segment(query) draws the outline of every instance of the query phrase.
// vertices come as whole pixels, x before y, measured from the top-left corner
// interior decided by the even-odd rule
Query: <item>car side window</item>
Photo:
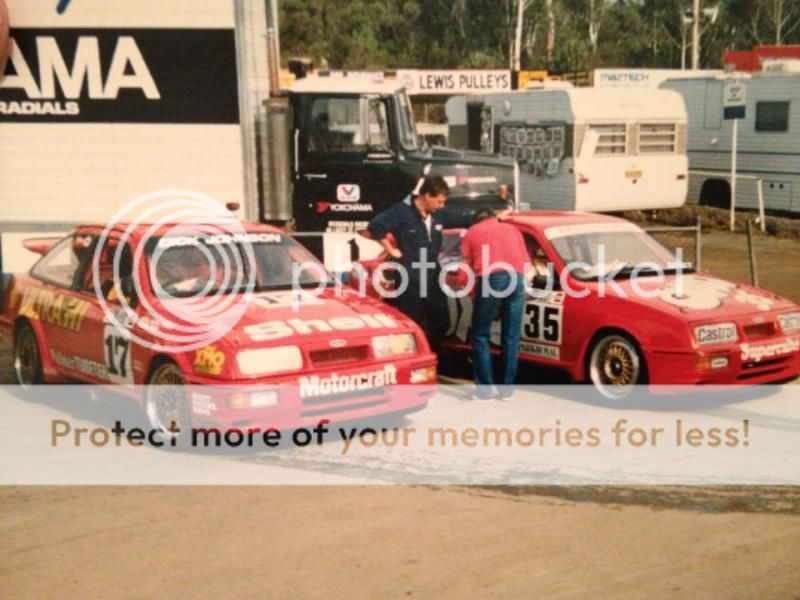
[[[93,240],[92,236],[77,234],[69,236],[57,244],[41,259],[36,264],[31,271],[31,276],[64,288],[72,288],[76,274],[82,262],[86,260],[91,251]]]
[[[118,260],[118,279],[121,281],[132,276],[133,268],[133,262],[130,247],[126,243],[121,249],[119,239],[111,237],[104,240],[102,248],[97,252],[92,252],[91,260],[83,276],[83,282],[82,289],[86,292],[95,293],[94,270],[96,264],[100,287],[100,290],[105,298],[110,301],[120,301],[116,296],[116,289],[114,285],[114,261]]]
[[[535,237],[528,233],[523,233],[523,237],[526,245],[527,252],[536,275],[547,275],[548,269],[548,257]]]

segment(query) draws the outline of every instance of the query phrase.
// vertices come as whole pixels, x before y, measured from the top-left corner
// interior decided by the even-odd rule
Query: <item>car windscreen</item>
[[[654,273],[674,273],[678,266],[676,256],[642,230],[637,228],[627,230],[584,232],[554,236],[550,241],[561,259],[576,278],[586,280],[606,277],[610,274],[615,277],[624,277],[632,274],[643,275]]]
[[[145,246],[152,289],[158,296],[189,297],[200,297],[213,294],[313,286],[332,283],[331,277],[314,256],[292,239],[279,233],[263,233],[259,232],[235,235],[223,234],[192,233],[154,238],[148,241]]]

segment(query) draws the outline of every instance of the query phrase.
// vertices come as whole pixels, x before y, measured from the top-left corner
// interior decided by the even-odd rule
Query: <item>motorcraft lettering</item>
[[[55,293],[47,289],[36,287],[31,287],[26,290],[20,305],[19,315],[34,319],[65,329],[77,332],[81,330],[82,321],[90,305],[89,302],[62,294]]]
[[[796,339],[788,339],[782,342],[763,345],[751,345],[744,342],[741,346],[741,361],[746,362],[750,361],[759,362],[765,358],[769,358],[789,354],[800,350],[800,340]]]
[[[392,365],[386,365],[380,370],[354,374],[340,375],[335,373],[326,377],[316,375],[299,377],[300,398],[333,395],[361,391],[389,385],[397,384],[397,369]]]
[[[179,246],[217,245],[240,244],[271,244],[280,243],[285,240],[283,234],[275,233],[258,232],[254,233],[237,233],[233,234],[223,233],[209,235],[169,236],[160,238],[157,245],[158,248],[163,249]]]
[[[245,327],[244,331],[253,341],[269,341],[295,335],[303,335],[336,331],[367,329],[397,328],[399,326],[390,315],[381,314],[336,317],[328,319],[306,319],[294,318],[286,320],[275,320]]]
[[[522,341],[524,342],[520,342],[520,353],[555,360],[560,360],[560,347]]]
[[[734,342],[738,339],[736,327],[732,322],[728,324],[701,326],[695,328],[695,332],[696,338],[699,344],[718,344]]]
[[[67,356],[55,350],[50,349],[49,354],[54,363],[61,367],[92,377],[99,379],[109,379],[108,367],[104,364],[77,356]]]
[[[214,29],[12,28],[9,42],[10,52],[4,75],[0,72],[0,121],[23,122],[105,122],[238,124],[238,100],[234,33],[232,29]]]

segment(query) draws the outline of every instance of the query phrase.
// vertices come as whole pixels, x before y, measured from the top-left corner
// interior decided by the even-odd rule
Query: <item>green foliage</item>
[[[429,68],[509,68],[509,49],[514,37],[517,0],[302,0],[279,0],[282,54],[284,62],[291,56],[311,56],[316,64],[348,69]],[[555,71],[573,71],[605,66],[680,68],[682,36],[691,37],[691,31],[683,23],[683,13],[692,0],[586,0],[552,0],[556,36],[551,61],[547,57],[547,0],[528,0],[523,33],[522,67],[526,69],[548,68]],[[774,44],[777,36],[785,43],[800,43],[800,4],[799,0],[704,0],[704,6],[720,6],[716,24],[704,23],[701,41],[701,67],[719,67],[724,49],[748,49],[755,44]],[[589,29],[593,22],[598,33],[596,49],[591,43]]]

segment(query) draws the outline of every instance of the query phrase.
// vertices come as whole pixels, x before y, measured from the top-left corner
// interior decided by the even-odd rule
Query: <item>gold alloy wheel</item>
[[[589,363],[589,373],[591,381],[599,392],[605,397],[612,400],[618,400],[624,398],[632,392],[636,384],[640,382],[642,361],[639,352],[630,340],[620,335],[613,334],[604,337],[595,344],[592,350]]]
[[[160,431],[160,438],[165,441],[189,435],[191,427],[191,418],[186,399],[186,393],[183,376],[178,366],[171,362],[167,362],[156,368],[149,379],[146,389],[145,411],[152,429]]]

